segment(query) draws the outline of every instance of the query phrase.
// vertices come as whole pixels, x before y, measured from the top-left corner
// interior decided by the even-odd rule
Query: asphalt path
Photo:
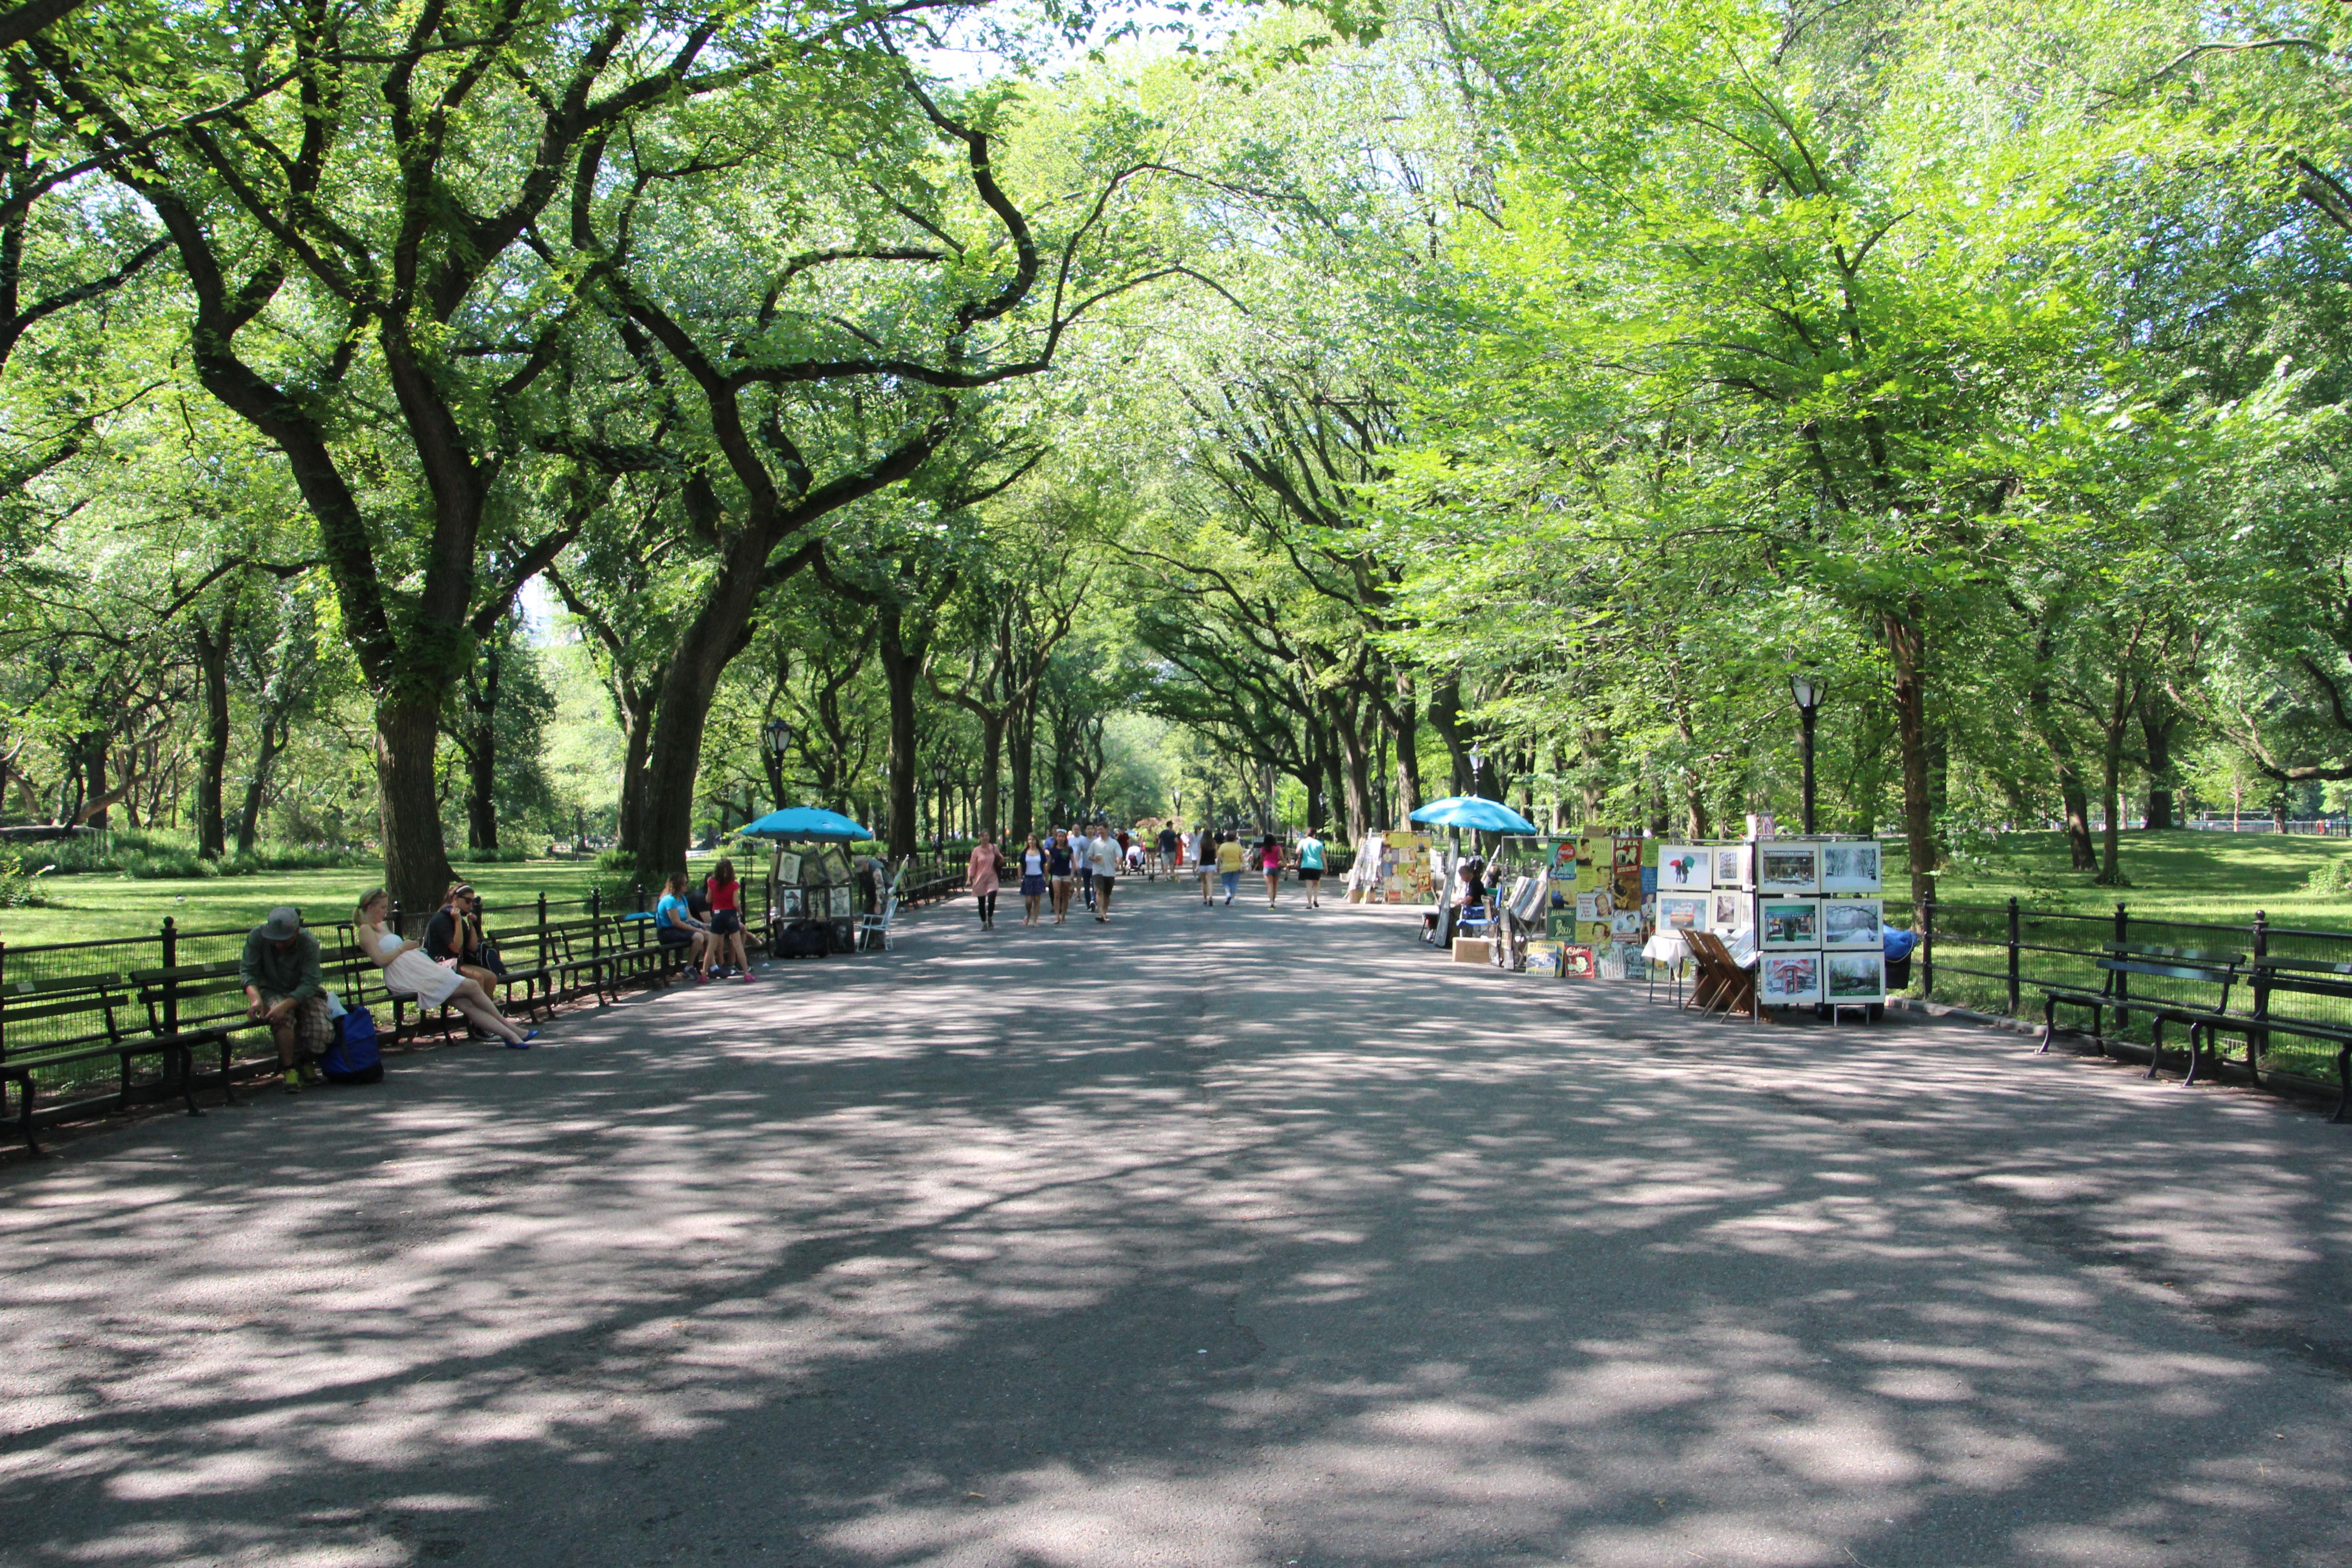
[[[1689,1019],[1623,985],[1538,981],[1444,964],[1394,910],[1214,908],[1165,884],[1122,890],[1114,923],[981,932],[962,903],[910,917],[898,952],[568,1012],[529,1054],[473,1046],[396,1057],[387,1083],[146,1119],[0,1169],[0,1564],[734,1564],[1276,1568],[1388,1563],[2338,1568],[2352,1562],[2352,1127],[2228,1086],[2186,1089],[1958,1023],[1767,1028]]]

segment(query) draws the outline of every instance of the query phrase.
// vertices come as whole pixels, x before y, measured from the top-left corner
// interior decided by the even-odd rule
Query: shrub
[[[2308,875],[2306,886],[2308,891],[2318,894],[2336,894],[2352,892],[2352,856],[2334,858],[2314,868]]]
[[[29,871],[26,868],[26,858],[16,852],[0,849],[0,909],[48,907],[49,903],[37,890],[37,878],[49,868],[47,861]]]

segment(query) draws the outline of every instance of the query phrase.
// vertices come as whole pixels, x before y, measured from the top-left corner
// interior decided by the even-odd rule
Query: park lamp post
[[[1479,795],[1479,778],[1483,764],[1483,755],[1479,748],[1474,744],[1469,753],[1469,758],[1472,773],[1470,795],[1475,797]]]
[[[937,808],[935,814],[935,855],[943,853],[947,809],[947,790],[948,770],[943,762],[935,760],[930,772],[937,797]]]
[[[782,795],[782,760],[791,745],[793,736],[792,726],[782,717],[772,717],[762,727],[761,735],[764,750],[776,760],[775,777],[778,782],[778,795]],[[778,809],[783,809],[785,803],[781,797],[775,803]]]
[[[1809,837],[1816,832],[1816,795],[1815,742],[1817,712],[1826,695],[1825,683],[1810,672],[1801,671],[1791,674],[1789,686],[1800,717],[1801,773],[1801,831]]]

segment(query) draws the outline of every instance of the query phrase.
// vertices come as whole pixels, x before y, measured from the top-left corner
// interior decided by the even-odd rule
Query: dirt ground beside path
[[[1200,905],[1191,884],[1121,884],[1111,924],[1021,930],[1017,900],[985,933],[962,901],[907,917],[898,951],[568,1013],[530,1053],[452,1050],[397,1060],[386,1084],[142,1121],[0,1173],[0,1565],[771,1563],[938,1568],[1327,1568],[1384,1563],[2341,1568],[2352,1563],[2352,1128],[2231,1088],[2180,1089],[1958,1023],[1749,1029],[1643,1005],[1638,988],[1533,981],[1444,963],[1393,910]]]

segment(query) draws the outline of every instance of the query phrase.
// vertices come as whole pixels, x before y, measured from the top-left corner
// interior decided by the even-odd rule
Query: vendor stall
[[[871,837],[866,828],[842,815],[819,808],[797,807],[775,811],[742,827],[741,835],[771,844],[765,897],[766,927],[772,952],[807,952],[814,942],[819,952],[856,952],[859,925],[877,906],[884,879],[868,858],[852,857],[848,846]]]

